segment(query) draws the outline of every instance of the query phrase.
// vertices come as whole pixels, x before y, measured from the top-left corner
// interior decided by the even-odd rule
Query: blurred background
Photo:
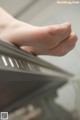
[[[18,19],[31,24],[33,25],[42,26],[54,24],[57,24],[69,21],[70,23],[71,21],[73,31],[76,32],[79,38],[79,39],[77,43],[75,48],[69,53],[66,55],[62,57],[48,56],[38,56],[45,60],[50,62],[55,65],[60,67],[70,72],[78,75],[79,73],[80,75],[80,36],[80,3],[78,4],[58,4],[57,2],[62,0],[30,0],[0,0],[0,6],[2,7],[10,13],[15,17]],[[74,0],[79,2],[80,2],[79,0]],[[69,1],[71,0],[66,0]]]

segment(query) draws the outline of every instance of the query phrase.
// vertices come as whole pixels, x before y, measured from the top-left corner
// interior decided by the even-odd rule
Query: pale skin
[[[31,25],[21,21],[17,20],[9,14],[4,10],[1,7],[0,9],[0,37],[1,39],[12,43],[18,46],[22,49],[26,51],[30,52],[36,55],[49,55],[58,56],[62,56],[66,54],[74,48],[78,39],[77,35],[73,32],[72,33],[71,24],[68,22],[62,24],[46,26],[42,27],[36,26]]]

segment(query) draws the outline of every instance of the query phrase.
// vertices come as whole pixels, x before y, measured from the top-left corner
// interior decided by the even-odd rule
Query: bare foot
[[[75,45],[78,38],[77,38],[76,34],[72,32],[71,28],[71,24],[70,23],[66,23],[58,25],[54,25],[42,27],[38,27],[30,25],[26,23],[19,21],[15,19],[11,16],[8,14],[5,11],[2,13],[4,14],[4,12],[7,19],[7,20],[8,21],[4,20],[4,16],[3,16],[3,20],[2,21],[0,17],[0,38],[4,40],[9,41],[17,45],[22,49],[26,51],[31,52],[37,55],[49,55],[60,56],[64,55],[74,48]],[[0,15],[1,17],[1,13]]]

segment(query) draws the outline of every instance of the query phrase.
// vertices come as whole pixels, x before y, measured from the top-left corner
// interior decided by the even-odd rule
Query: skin
[[[71,24],[68,22],[62,24],[54,25],[53,25],[41,27],[31,25],[15,19],[9,14],[1,8],[0,9],[0,37],[1,39],[12,43],[17,45],[18,46],[22,49],[26,51],[30,52],[36,55],[49,55],[58,56],[62,56],[66,54],[74,48],[78,39],[77,35],[73,32],[72,33]]]

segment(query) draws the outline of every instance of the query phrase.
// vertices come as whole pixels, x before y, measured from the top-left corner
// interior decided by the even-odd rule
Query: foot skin
[[[17,45],[22,49],[29,52],[33,53],[37,55],[47,55],[62,56],[66,54],[74,48],[77,40],[78,39],[76,34],[71,30],[71,24],[67,22],[68,23],[63,23],[63,24],[47,26],[43,27],[39,27],[33,26],[23,22],[19,21],[15,19],[3,10],[2,9],[3,13],[2,15],[0,11],[0,16],[3,16],[1,17],[0,18],[0,38],[7,41],[11,42]],[[4,14],[6,15],[7,21],[4,18]]]

